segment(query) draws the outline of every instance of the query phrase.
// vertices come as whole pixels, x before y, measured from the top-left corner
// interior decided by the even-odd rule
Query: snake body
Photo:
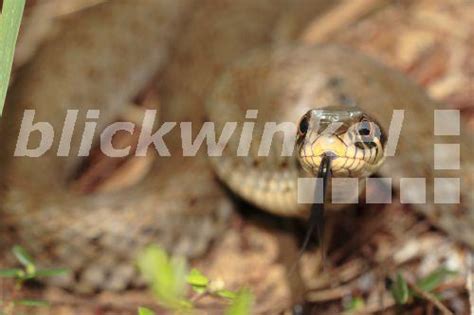
[[[461,203],[454,205],[433,204],[433,182],[436,175],[433,165],[433,143],[452,142],[448,137],[433,137],[433,109],[439,106],[401,74],[349,49],[333,46],[306,47],[292,41],[307,21],[330,5],[327,1],[286,0],[192,1],[141,0],[138,6],[135,1],[119,0],[106,2],[67,18],[57,36],[42,47],[30,63],[21,70],[15,83],[10,90],[2,124],[1,180],[4,185],[1,202],[2,228],[12,228],[20,239],[40,260],[67,267],[73,271],[69,277],[58,279],[59,284],[84,292],[100,289],[119,290],[131,285],[137,277],[132,264],[137,251],[146,244],[156,242],[173,252],[193,257],[202,254],[210,241],[216,238],[225,226],[232,205],[214,178],[214,173],[234,192],[262,209],[284,216],[306,215],[307,206],[297,204],[297,178],[303,175],[295,155],[284,156],[280,154],[284,138],[276,132],[268,157],[258,155],[259,140],[251,141],[248,156],[236,156],[244,122],[254,122],[253,139],[262,134],[264,122],[292,122],[296,125],[303,115],[310,110],[332,106],[357,106],[388,129],[394,109],[405,109],[405,119],[396,155],[388,158],[380,171],[383,176],[391,177],[395,188],[403,177],[426,177],[427,203],[413,206],[454,238],[474,247],[474,198],[472,194],[474,158],[472,138],[467,135],[460,137],[462,175],[457,171],[443,171],[439,177],[461,177]],[[215,121],[218,136],[228,121],[238,122],[237,129],[220,157],[214,157],[209,164],[203,149],[194,158],[183,157],[180,128],[174,128],[165,138],[172,158],[160,157],[147,177],[139,184],[125,191],[87,196],[76,195],[66,185],[81,159],[76,155],[82,139],[81,132],[73,133],[70,157],[57,157],[59,135],[55,136],[52,149],[39,158],[13,157],[24,109],[36,109],[34,121],[48,121],[56,131],[62,130],[66,108],[80,109],[78,128],[93,120],[101,131],[156,74],[161,104],[160,121],[191,122],[194,136],[198,133],[204,121]],[[86,118],[87,109],[100,109],[100,118]],[[28,144],[34,148],[40,139],[32,134]],[[248,109],[258,111],[257,118],[246,118]]]

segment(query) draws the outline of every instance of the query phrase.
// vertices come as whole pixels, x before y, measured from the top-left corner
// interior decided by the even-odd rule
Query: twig
[[[349,284],[345,285],[341,285],[337,287],[333,288],[315,291],[308,292],[306,295],[306,300],[314,303],[325,302],[340,299],[345,296],[349,295],[353,292],[355,284],[353,281]]]
[[[311,44],[323,42],[339,30],[353,23],[363,16],[377,7],[382,5],[387,0],[365,0],[361,1],[345,0],[343,2],[323,16],[317,19],[309,25],[309,26],[303,33],[301,38],[303,42]]]
[[[421,289],[415,284],[410,281],[407,280],[407,283],[410,288],[416,293],[425,299],[430,302],[440,310],[443,314],[448,315],[454,315],[454,314],[432,294]]]

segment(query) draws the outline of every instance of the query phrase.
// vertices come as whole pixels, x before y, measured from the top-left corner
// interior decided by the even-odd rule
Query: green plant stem
[[[4,0],[3,5],[2,12],[0,16],[0,117],[3,110],[12,67],[14,52],[22,17],[25,4],[25,0]]]

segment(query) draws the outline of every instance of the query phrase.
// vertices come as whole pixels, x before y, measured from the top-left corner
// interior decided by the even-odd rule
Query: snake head
[[[314,109],[307,112],[301,119],[298,125],[297,144],[297,151],[298,159],[303,169],[315,176],[319,169],[323,156],[329,156],[331,160],[331,170],[334,177],[368,177],[377,170],[384,160],[384,149],[386,141],[385,135],[378,123],[358,108],[354,107],[328,107],[323,109]]]

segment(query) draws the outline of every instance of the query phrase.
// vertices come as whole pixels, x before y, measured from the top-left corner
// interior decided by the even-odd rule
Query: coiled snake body
[[[308,110],[332,106],[357,106],[388,130],[394,108],[405,110],[403,127],[395,156],[387,158],[380,172],[398,186],[401,178],[426,178],[427,203],[413,206],[456,239],[474,247],[473,150],[472,137],[460,137],[462,175],[457,171],[446,171],[435,175],[433,164],[433,143],[452,142],[448,137],[433,137],[433,111],[438,105],[400,74],[346,48],[331,46],[305,47],[291,41],[305,23],[330,4],[326,1],[287,0],[193,1],[144,0],[139,2],[122,0],[106,2],[66,19],[58,36],[46,44],[20,73],[9,93],[2,125],[1,177],[5,187],[1,199],[2,221],[17,232],[20,243],[25,244],[44,261],[65,266],[74,271],[70,277],[61,279],[59,284],[87,292],[95,289],[122,290],[134,281],[133,258],[141,247],[155,241],[169,250],[192,257],[204,253],[208,243],[220,233],[232,206],[216,182],[203,149],[194,158],[183,157],[180,128],[174,128],[165,138],[171,157],[159,158],[147,177],[139,184],[125,191],[81,197],[68,189],[67,182],[82,157],[77,156],[85,123],[97,122],[96,131],[102,130],[157,72],[161,105],[160,121],[192,122],[193,134],[197,134],[205,120],[216,122],[217,136],[227,121],[237,122],[237,129],[221,156],[210,161],[220,179],[236,193],[265,210],[286,216],[303,215],[308,209],[296,203],[296,180],[303,173],[294,156],[279,155],[284,138],[276,132],[269,157],[259,157],[258,150],[264,122],[298,122]],[[36,109],[34,120],[49,122],[57,132],[51,149],[38,158],[13,157],[24,109]],[[461,203],[453,205],[433,204],[433,177],[461,177]],[[67,108],[80,109],[69,157],[57,157],[60,134]],[[248,155],[241,157],[235,154],[245,121],[255,123]],[[99,119],[86,118],[87,109],[100,109]],[[28,144],[34,148],[40,139],[32,133]],[[258,109],[258,116],[245,119],[248,110]]]

